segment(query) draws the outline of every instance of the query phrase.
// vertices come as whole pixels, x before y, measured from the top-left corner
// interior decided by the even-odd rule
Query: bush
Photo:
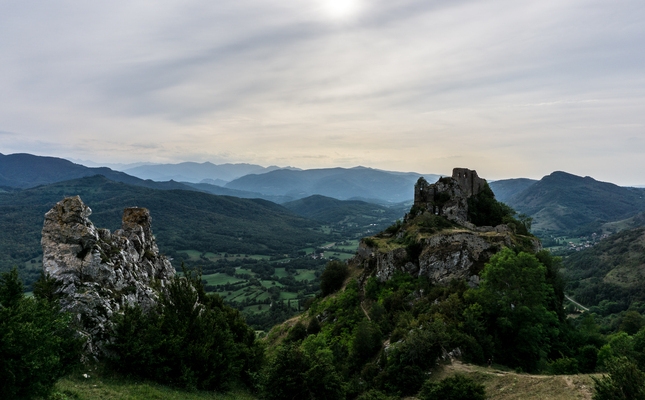
[[[409,333],[404,340],[391,346],[387,355],[387,366],[377,380],[382,388],[391,393],[409,396],[418,392],[426,377],[426,372],[437,363],[436,362],[442,351],[442,347],[446,342],[447,338],[443,321],[435,321],[426,328],[422,329],[416,329]]]
[[[224,389],[236,379],[248,379],[260,368],[263,354],[262,349],[255,341],[255,333],[244,321],[238,311],[224,305],[219,297],[204,294],[200,278],[188,273],[186,277],[175,277],[169,285],[155,308],[145,313],[138,307],[127,307],[122,315],[117,316],[112,344],[107,347],[114,355],[108,360],[109,366],[120,373],[153,380],[161,383],[196,389]]]
[[[578,354],[577,359],[578,360],[579,372],[584,373],[591,373],[595,371],[598,357],[598,350],[595,346],[591,345],[585,345],[578,350]]]
[[[286,338],[285,339],[286,343],[294,342],[298,342],[303,340],[308,334],[307,329],[303,323],[299,321],[290,329]]]
[[[394,400],[395,398],[387,395],[375,389],[372,389],[358,396],[356,400]]]
[[[497,201],[490,187],[486,184],[479,194],[472,196],[468,199],[468,220],[478,226],[496,226],[500,224],[510,222],[512,217],[516,213],[513,209],[505,204]],[[518,222],[517,226],[526,226]],[[529,232],[520,232],[526,234]]]
[[[571,358],[564,357],[559,359],[558,359],[549,364],[548,368],[550,373],[556,375],[577,374],[579,371],[578,364],[578,360]]]
[[[461,374],[458,374],[452,377],[447,378],[437,383],[428,381],[424,383],[418,396],[422,400],[434,400],[438,399],[447,400],[482,400],[486,399],[484,386]]]
[[[321,356],[313,356],[308,354],[295,344],[289,344],[278,348],[276,354],[269,362],[263,373],[262,380],[262,387],[263,399],[270,400],[295,399],[311,400],[322,399],[343,399],[345,395],[341,379],[328,358]]]
[[[600,378],[592,377],[595,384],[594,388],[595,392],[593,396],[593,400],[645,400],[645,374],[639,370],[635,364],[625,357],[617,357],[608,360],[605,366],[610,375]]]
[[[349,273],[348,268],[346,264],[338,261],[332,261],[327,264],[320,278],[320,286],[323,297],[339,290],[342,286]]]
[[[68,373],[80,358],[81,342],[69,327],[70,315],[61,313],[57,304],[41,298],[26,298],[23,293],[23,287],[15,268],[10,272],[0,275],[0,398],[6,399],[19,398],[29,398],[37,396],[47,396],[58,379]]]
[[[351,353],[355,362],[361,364],[366,360],[374,355],[382,347],[381,338],[382,334],[379,328],[375,323],[365,320],[359,323],[354,331],[351,343]]]

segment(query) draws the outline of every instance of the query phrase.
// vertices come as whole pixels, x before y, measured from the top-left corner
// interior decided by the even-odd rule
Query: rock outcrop
[[[518,247],[534,253],[541,249],[541,244],[536,237],[518,235],[506,224],[495,226],[476,226],[468,221],[468,199],[481,193],[487,184],[476,172],[462,168],[454,168],[452,177],[444,177],[434,184],[430,184],[422,177],[415,186],[414,204],[396,233],[389,229],[385,232],[362,241],[355,257],[351,262],[365,269],[363,280],[370,276],[375,276],[381,281],[389,280],[398,270],[420,277],[424,276],[434,283],[446,284],[455,279],[464,279],[472,286],[478,285],[480,273],[486,262],[503,247]],[[428,225],[437,226],[428,230]],[[437,220],[443,221],[437,225]]]
[[[364,240],[360,245],[354,261],[362,264],[381,281],[389,280],[397,270],[403,271],[418,277],[424,276],[434,283],[441,284],[447,284],[454,279],[464,279],[472,286],[476,286],[479,281],[478,275],[486,262],[503,247],[512,247],[516,241],[511,231],[505,226],[500,226],[486,232],[480,232],[461,229],[446,230],[424,238],[419,239],[418,245],[421,250],[417,258],[411,257],[409,249],[403,246],[386,251],[380,250],[378,246],[369,246]],[[537,239],[532,244],[534,250],[539,249]]]
[[[175,271],[168,259],[160,255],[151,228],[151,216],[146,208],[125,208],[121,229],[112,233],[106,229],[97,229],[88,218],[92,211],[78,196],[66,198],[58,203],[46,214],[42,232],[43,266],[45,273],[56,281],[56,293],[59,297],[63,310],[73,313],[80,333],[88,338],[87,352],[97,356],[102,350],[101,345],[107,338],[110,327],[110,318],[128,305],[138,304],[145,310],[157,303],[159,292],[174,275]]]

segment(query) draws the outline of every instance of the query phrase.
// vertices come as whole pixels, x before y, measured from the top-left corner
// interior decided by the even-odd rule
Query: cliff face
[[[519,245],[532,252],[537,252],[542,248],[537,238],[524,238],[520,240],[505,224],[497,227],[473,231],[458,227],[447,229],[427,237],[419,238],[417,244],[420,251],[417,258],[410,250],[409,246],[394,247],[386,241],[379,239],[361,242],[353,262],[364,267],[369,275],[373,274],[381,281],[389,280],[398,270],[420,277],[424,276],[434,283],[441,284],[447,284],[454,279],[464,279],[472,286],[476,286],[480,280],[478,275],[486,262],[503,247],[511,247]]]
[[[479,274],[487,261],[503,247],[519,247],[527,251],[534,252],[541,250],[541,244],[535,237],[518,235],[506,224],[495,226],[476,226],[468,221],[468,199],[479,194],[486,185],[486,181],[478,177],[476,172],[461,168],[455,168],[451,178],[441,178],[436,184],[430,184],[421,177],[415,186],[415,202],[410,212],[395,232],[389,229],[374,237],[362,241],[356,256],[352,262],[364,268],[363,280],[372,275],[383,281],[390,279],[398,270],[420,277],[424,276],[434,283],[446,284],[455,279],[465,279],[472,287],[479,283]]]
[[[159,292],[174,275],[175,270],[167,259],[160,255],[151,228],[151,218],[147,208],[125,208],[121,229],[112,233],[106,229],[97,229],[88,218],[92,211],[78,196],[66,198],[59,202],[46,214],[42,232],[43,266],[45,273],[55,280],[62,308],[74,314],[80,333],[88,338],[88,353],[97,355],[101,350],[101,343],[106,339],[110,326],[110,317],[121,310],[124,306],[137,304],[146,310],[156,303]]]

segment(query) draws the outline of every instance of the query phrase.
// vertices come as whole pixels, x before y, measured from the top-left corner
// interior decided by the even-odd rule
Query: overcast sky
[[[557,169],[623,185],[645,184],[645,2],[641,0],[526,0],[337,0],[97,1],[0,1],[0,154],[20,152],[102,162],[240,162],[308,168],[361,165],[390,170],[448,174],[456,166],[476,169],[486,179],[518,177],[540,178]]]

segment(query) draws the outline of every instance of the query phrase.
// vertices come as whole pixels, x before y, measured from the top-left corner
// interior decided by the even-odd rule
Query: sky
[[[478,0],[264,0],[172,1],[113,0],[109,2],[0,0],[0,154],[27,153],[106,163],[209,161],[214,163],[239,162],[307,168],[364,166],[388,170],[449,174],[453,167],[476,169],[486,179],[526,177],[538,179],[558,170],[624,185],[645,185],[645,3],[641,0]]]

